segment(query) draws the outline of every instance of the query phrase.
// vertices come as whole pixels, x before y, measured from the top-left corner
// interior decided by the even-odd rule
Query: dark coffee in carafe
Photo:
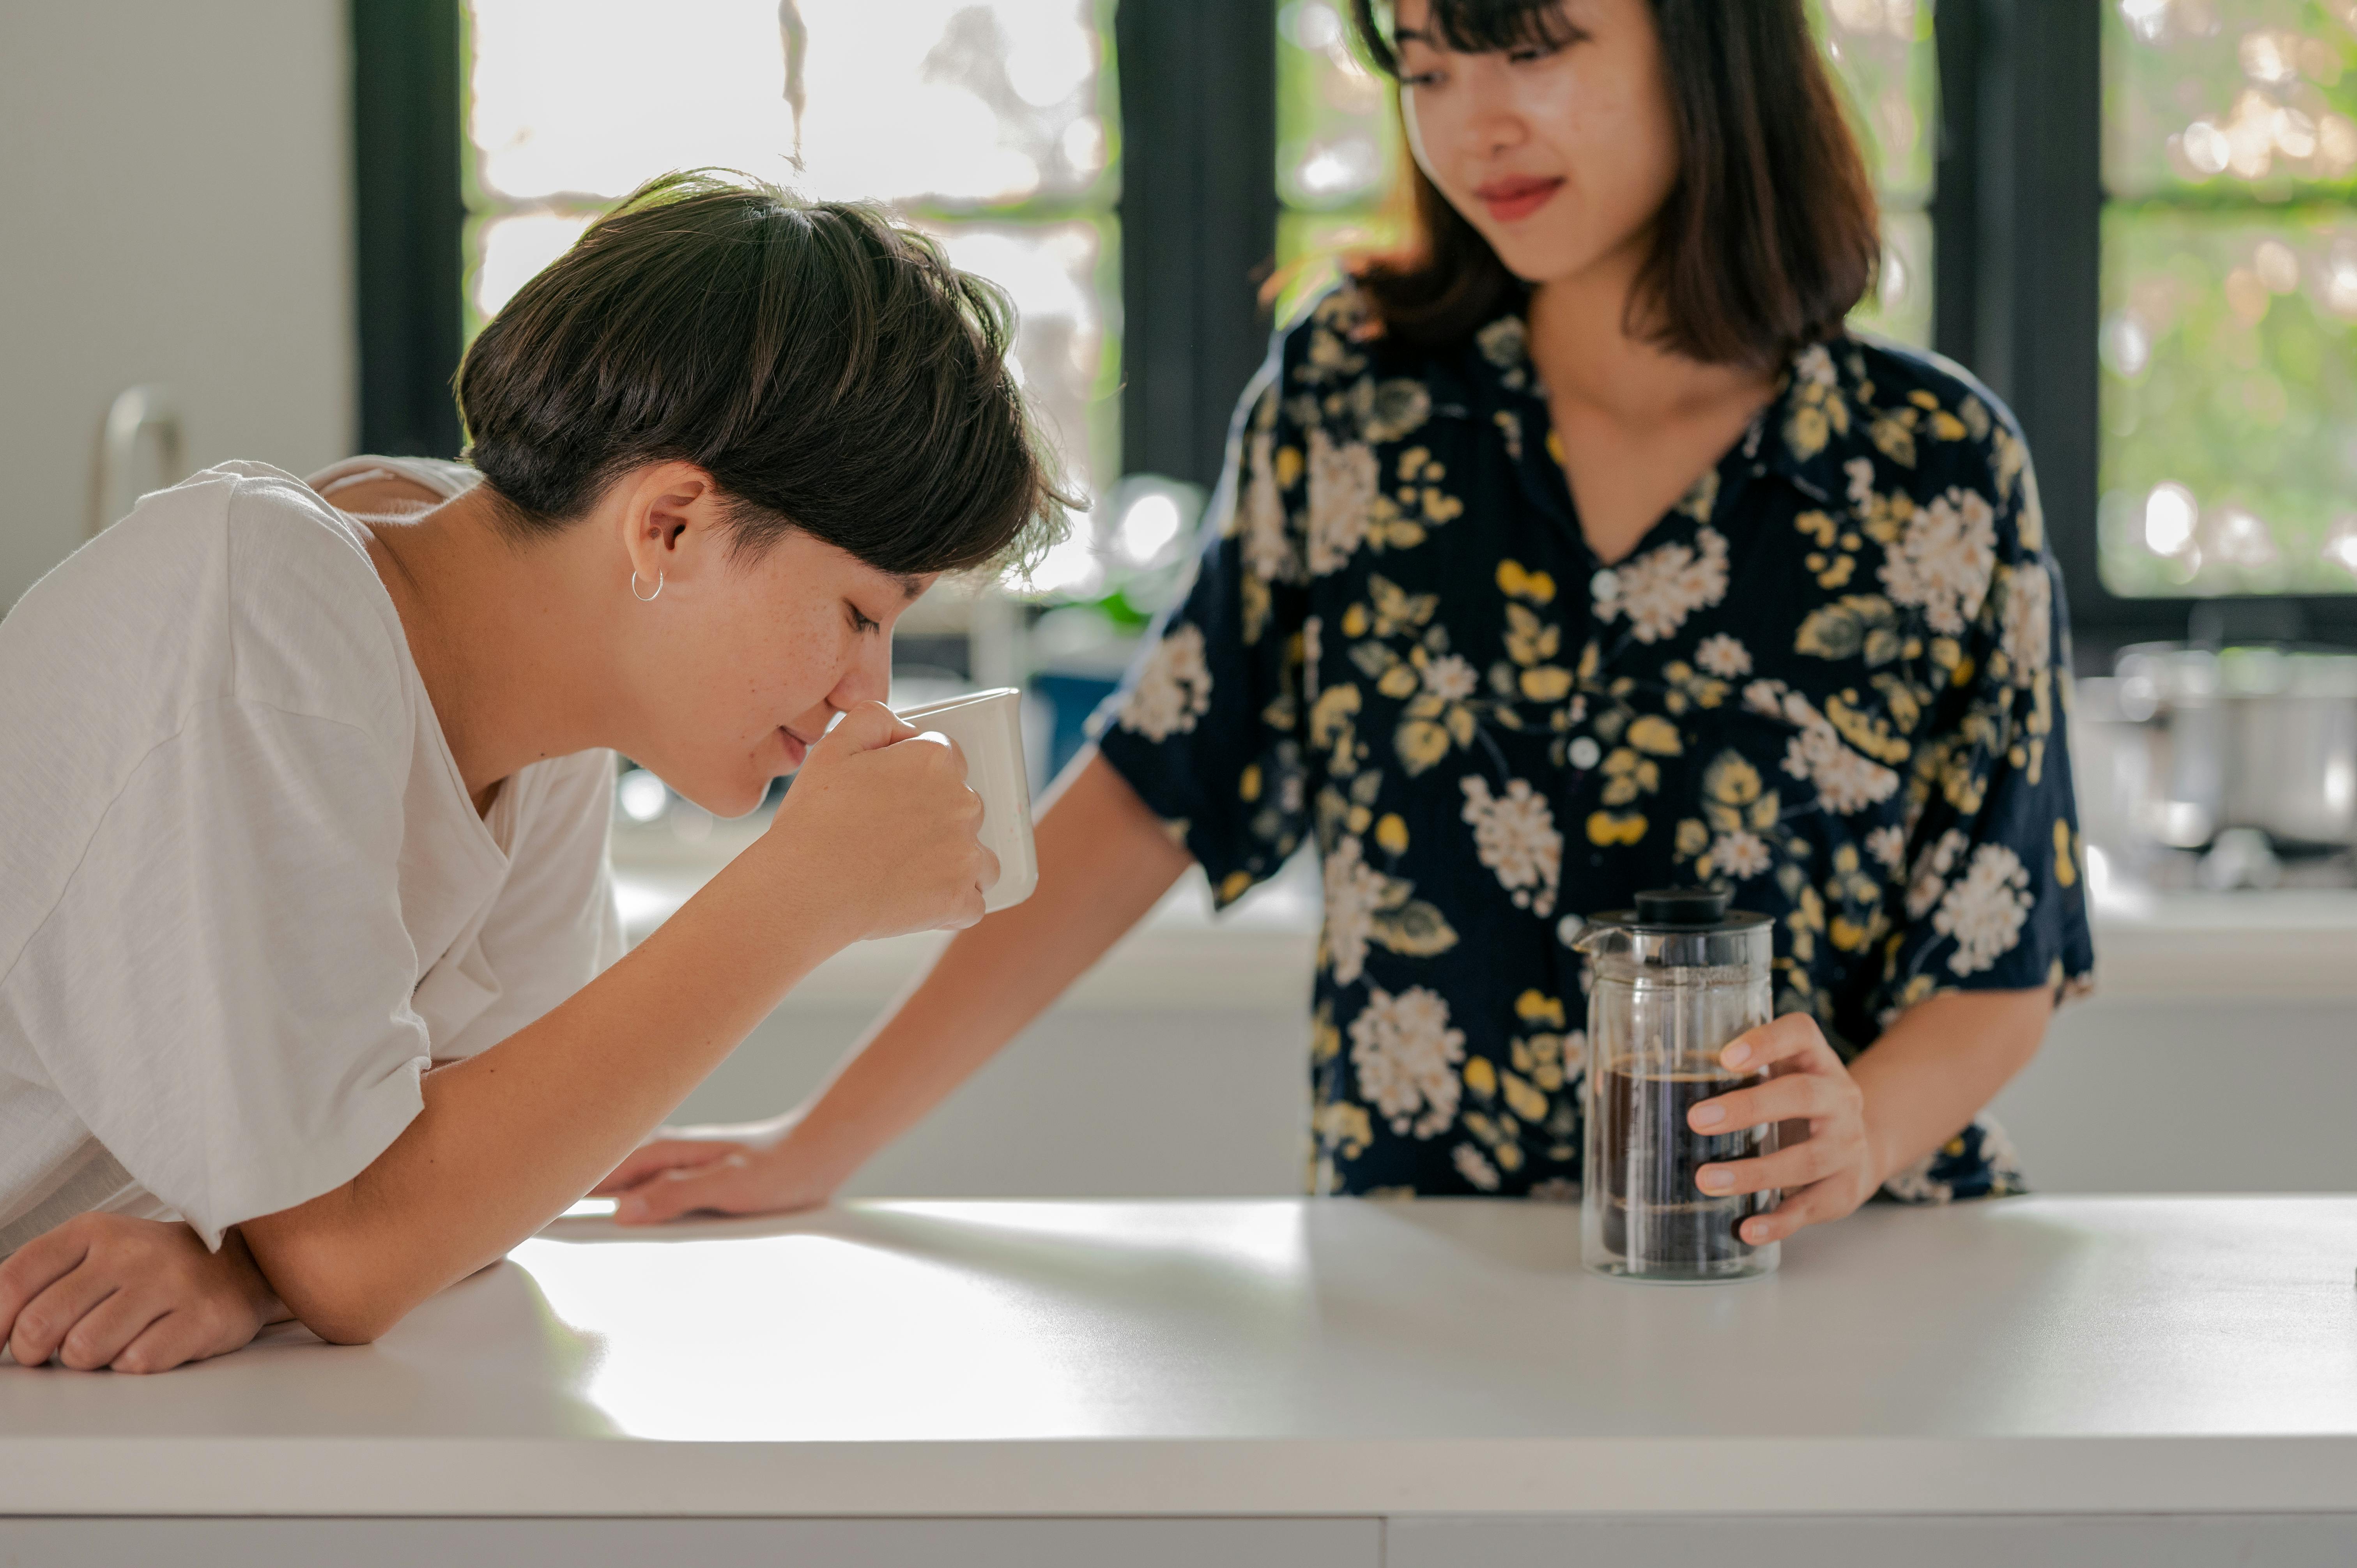
[[[1588,1266],[1608,1274],[1665,1283],[1707,1283],[1755,1276],[1777,1267],[1779,1245],[1747,1243],[1738,1231],[1744,1221],[1775,1208],[1775,1192],[1716,1197],[1701,1192],[1695,1178],[1705,1165],[1741,1163],[1775,1151],[1773,1127],[1739,1127],[1708,1135],[1694,1132],[1686,1119],[1697,1105],[1763,1079],[1726,1070],[1720,1056],[1733,1039],[1770,1020],[1773,923],[1766,915],[1729,909],[1727,895],[1714,888],[1639,892],[1634,908],[1592,916],[1572,943],[1589,961],[1587,1102],[1581,1254]]]
[[[1648,1072],[1636,1058],[1623,1058],[1606,1066],[1597,1101],[1605,1190],[1604,1240],[1613,1252],[1624,1256],[1675,1258],[1706,1267],[1748,1257],[1754,1249],[1739,1236],[1742,1220],[1769,1210],[1772,1200],[1761,1194],[1711,1197],[1697,1187],[1696,1177],[1703,1165],[1753,1158],[1768,1152],[1772,1128],[1759,1127],[1710,1135],[1692,1131],[1687,1115],[1695,1105],[1744,1086],[1745,1079],[1701,1070]]]

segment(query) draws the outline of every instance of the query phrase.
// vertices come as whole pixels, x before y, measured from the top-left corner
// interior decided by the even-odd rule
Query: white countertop
[[[1390,1515],[1405,1513],[1966,1513],[2357,1509],[2357,1198],[2023,1198],[1932,1211],[1877,1208],[1790,1243],[1778,1277],[1684,1290],[1596,1279],[1577,1268],[1572,1209],[1506,1202],[920,1203],[857,1206],[789,1221],[717,1221],[649,1236],[572,1219],[423,1307],[373,1348],[329,1348],[290,1328],[238,1355],[156,1379],[0,1367],[0,1514],[652,1515]]]

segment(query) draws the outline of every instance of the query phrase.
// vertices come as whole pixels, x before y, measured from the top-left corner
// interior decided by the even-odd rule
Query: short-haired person
[[[1368,266],[1285,333],[1242,406],[1192,592],[1166,619],[1039,827],[1038,895],[963,935],[810,1104],[748,1140],[683,1133],[649,1144],[612,1178],[623,1219],[812,1205],[975,1068],[1103,953],[1194,860],[1225,905],[1312,842],[1323,864],[1324,918],[1309,1027],[1314,1192],[1569,1196],[1580,1178],[1583,976],[1567,941],[1583,914],[1629,907],[1637,889],[1707,882],[1776,918],[1777,1020],[1729,1047],[1728,1066],[1784,1074],[1695,1109],[1698,1128],[1807,1120],[1812,1135],[1766,1158],[1705,1168],[1705,1190],[1786,1192],[1745,1234],[1760,1242],[1846,1215],[1877,1192],[1920,1201],[2006,1193],[2019,1181],[1983,1108],[2038,1047],[2054,1001],[2093,964],[2063,728],[2066,619],[2023,441],[2006,409],[1953,365],[1845,332],[1879,253],[1875,201],[1798,0],[1399,0],[1387,26],[1358,0],[1361,39],[1394,76],[1413,151],[1414,244]]]
[[[0,1338],[21,1362],[150,1371],[234,1348],[289,1314],[330,1340],[361,1341],[533,1231],[608,1173],[813,966],[858,939],[974,922],[996,872],[954,751],[920,741],[884,707],[893,622],[937,575],[1022,554],[1042,542],[1056,499],[1007,366],[1004,300],[876,212],[702,174],[658,180],[594,226],[484,328],[459,376],[473,467],[361,458],[307,482],[258,463],[225,463],[154,496],[31,588],[0,628]],[[802,769],[769,831],[635,951],[622,958],[606,854],[617,749],[721,816],[752,810],[778,777]],[[407,520],[353,516],[422,495],[431,505]]]

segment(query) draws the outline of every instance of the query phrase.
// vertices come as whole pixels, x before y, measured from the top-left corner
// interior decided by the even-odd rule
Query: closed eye
[[[1552,58],[1577,45],[1592,41],[1593,35],[1582,28],[1564,24],[1559,37],[1532,40],[1507,50],[1511,63],[1528,63]]]
[[[856,606],[846,600],[845,607],[851,618],[855,634],[864,634],[878,629],[881,623],[864,614]]]

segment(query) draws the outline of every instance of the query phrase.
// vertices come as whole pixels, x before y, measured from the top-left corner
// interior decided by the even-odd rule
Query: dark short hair
[[[952,268],[935,243],[866,205],[806,201],[771,184],[703,169],[653,179],[589,227],[569,252],[526,284],[480,331],[458,371],[457,392],[473,461],[523,537],[552,532],[584,514],[614,479],[644,464],[680,459],[704,467],[727,499],[737,548],[755,551],[798,529],[890,574],[912,575],[1031,559],[1051,541],[1068,504],[1006,360],[1014,312],[995,285]]]
[[[1658,216],[1652,248],[1631,307],[1645,309],[1655,342],[1705,362],[1768,365],[1834,335],[1873,282],[1881,252],[1877,204],[1866,167],[1809,29],[1802,0],[1652,0],[1682,172]],[[1526,286],[1410,160],[1406,160],[1408,242],[1399,252],[1363,259],[1354,271],[1390,335],[1426,347],[1453,344],[1522,301]],[[1430,0],[1429,31],[1454,52],[1479,52],[1568,42],[1567,25],[1554,0]],[[1358,40],[1381,69],[1397,77],[1397,58],[1370,0],[1351,0]]]

